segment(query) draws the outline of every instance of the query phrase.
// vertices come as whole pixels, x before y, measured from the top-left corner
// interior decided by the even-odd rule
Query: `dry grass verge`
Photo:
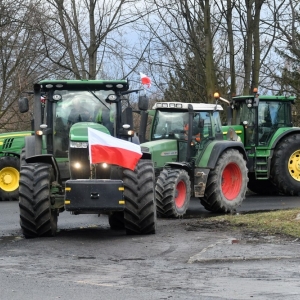
[[[288,236],[300,238],[300,209],[291,209],[289,210],[285,210],[266,212],[253,213],[243,214],[229,215],[213,217],[209,218],[209,222],[210,224],[214,223],[215,227],[228,227],[237,227],[241,229],[258,232],[263,232],[270,235],[279,234],[288,235]],[[207,223],[208,219],[207,218],[199,220],[199,225]]]

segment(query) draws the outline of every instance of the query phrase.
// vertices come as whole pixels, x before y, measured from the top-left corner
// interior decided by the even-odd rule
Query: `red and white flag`
[[[150,77],[149,77],[146,75],[142,73],[140,73],[141,81],[142,85],[147,86],[145,87],[150,88],[151,86],[151,81]]]
[[[110,135],[94,129],[88,127],[88,137],[90,162],[90,164],[103,163],[112,164],[121,166],[129,169],[134,170],[137,163],[142,155],[141,149],[140,145],[135,144],[124,140],[113,137]]]

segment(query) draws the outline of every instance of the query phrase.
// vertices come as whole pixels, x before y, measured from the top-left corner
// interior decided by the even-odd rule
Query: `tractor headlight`
[[[78,142],[70,141],[70,148],[87,148],[88,146],[88,142]]]
[[[74,164],[74,168],[79,169],[81,168],[81,164],[79,162],[75,162]]]

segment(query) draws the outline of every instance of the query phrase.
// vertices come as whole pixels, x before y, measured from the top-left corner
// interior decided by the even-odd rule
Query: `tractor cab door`
[[[269,144],[272,138],[276,132],[278,128],[283,127],[291,127],[290,111],[290,107],[288,107],[289,103],[285,103],[276,101],[263,101],[265,102],[260,101],[259,105],[258,114],[258,145],[263,146]]]
[[[245,102],[241,102],[239,106],[239,110],[237,112],[237,119],[236,124],[239,124],[244,126],[244,143],[245,147],[249,147],[257,145],[257,137],[258,133],[257,120],[257,111],[258,113],[257,107],[253,107],[253,106],[249,107]]]

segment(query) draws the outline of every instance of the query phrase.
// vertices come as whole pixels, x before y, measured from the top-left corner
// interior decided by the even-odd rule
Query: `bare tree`
[[[0,33],[0,104],[1,111],[0,116],[0,131],[12,131],[26,129],[30,129],[29,116],[21,116],[18,112],[17,100],[22,93],[32,87],[32,83],[41,75],[41,64],[42,60],[39,54],[40,47],[39,43],[40,37],[36,31],[32,30],[30,24],[32,20],[32,11],[36,8],[21,1],[4,1],[1,3],[0,24],[1,28]]]
[[[122,36],[120,31],[143,16],[137,14],[135,7],[136,1],[130,0],[107,0],[101,1],[93,0],[71,1],[59,0],[47,0],[43,7],[47,20],[46,25],[41,17],[39,20],[39,27],[43,35],[43,39],[45,47],[45,56],[60,69],[65,71],[65,76],[78,79],[96,79],[97,75],[105,68],[109,70],[111,64],[120,57],[120,44],[122,44]],[[119,61],[120,66],[123,62],[123,57]]]

